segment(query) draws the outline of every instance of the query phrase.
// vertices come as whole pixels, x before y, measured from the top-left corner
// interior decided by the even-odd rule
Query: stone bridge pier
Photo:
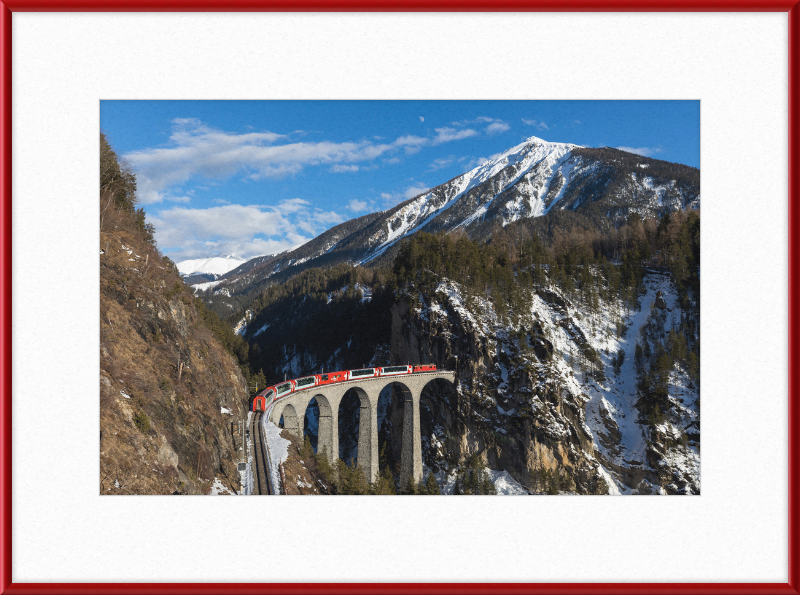
[[[360,401],[360,412],[357,463],[363,470],[369,482],[374,482],[378,475],[379,468],[377,411],[379,395],[386,386],[394,384],[401,390],[404,414],[401,459],[400,485],[405,486],[411,476],[417,484],[422,481],[422,465],[420,423],[420,399],[423,389],[434,379],[443,379],[455,384],[455,372],[442,371],[390,377],[367,378],[311,388],[294,393],[277,403],[270,414],[270,421],[277,424],[283,416],[285,428],[302,440],[303,422],[308,403],[315,398],[319,408],[318,452],[325,450],[332,463],[339,457],[338,417],[339,406],[346,392],[353,388]]]

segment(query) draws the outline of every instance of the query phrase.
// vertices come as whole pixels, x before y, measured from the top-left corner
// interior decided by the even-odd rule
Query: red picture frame
[[[800,61],[800,0],[494,0],[252,0],[0,0],[0,154],[0,368],[0,564],[0,594],[41,594],[216,593],[222,594],[281,593],[347,593],[420,594],[525,593],[626,594],[630,593],[735,594],[765,593],[800,594],[798,463],[800,452],[800,391],[798,387],[798,344],[800,340],[800,306],[798,302],[798,265],[800,261]],[[11,423],[12,401],[11,275],[12,271],[11,219],[12,215],[11,121],[12,12],[78,12],[242,12],[247,11],[290,12],[518,12],[789,12],[788,80],[789,214],[788,226],[789,250],[789,351],[788,556],[789,582],[785,583],[505,583],[486,584],[442,583],[295,583],[273,584],[203,583],[12,583],[12,432]]]

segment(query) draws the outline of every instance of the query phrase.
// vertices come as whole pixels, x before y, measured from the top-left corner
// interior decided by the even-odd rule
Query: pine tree
[[[392,495],[396,494],[395,484],[393,476],[389,467],[385,467],[373,486],[372,493],[378,495]]]
[[[543,491],[542,470],[538,463],[530,472],[530,484],[531,488],[535,493],[539,493]]]
[[[356,460],[351,460],[348,471],[350,493],[362,495],[370,493],[370,487],[365,474],[361,466],[357,465]]]
[[[303,446],[301,452],[301,457],[305,460],[311,460],[314,456],[313,448],[308,435],[304,436]]]
[[[640,344],[637,341],[635,349],[634,363],[637,373],[641,373],[644,364],[643,360],[644,360],[643,350]]]
[[[335,483],[334,470],[328,459],[326,446],[315,454],[315,461],[317,468],[326,484],[335,489]]]
[[[425,484],[421,489],[420,493],[428,495],[441,495],[441,492],[435,477],[433,473],[429,473]]]
[[[387,441],[384,441],[381,447],[379,457],[379,464],[380,468],[385,468],[389,466],[388,454],[387,447]]]
[[[487,472],[483,471],[482,473],[483,477],[481,483],[480,493],[488,495],[497,495],[496,489]]]
[[[418,492],[418,487],[412,476],[410,476],[406,485],[400,492],[403,495],[416,495]]]
[[[560,475],[557,470],[552,470],[548,475],[548,486],[547,493],[550,495],[558,495],[561,487],[561,480]]]
[[[334,471],[335,473],[334,482],[337,494],[346,494],[350,493],[350,481],[347,464],[341,459],[337,459],[334,464]]]
[[[614,371],[616,375],[620,375],[622,365],[623,365],[625,358],[625,353],[624,349],[620,349],[618,352],[614,362]]]

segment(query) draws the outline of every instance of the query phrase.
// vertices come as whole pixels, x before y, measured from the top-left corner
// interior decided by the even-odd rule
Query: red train
[[[268,387],[259,393],[253,400],[253,411],[265,411],[268,405],[295,392],[308,389],[313,387],[341,382],[373,377],[392,376],[402,375],[425,372],[435,372],[437,368],[432,364],[410,366],[410,365],[379,367],[340,371],[308,376],[297,379],[293,379]]]

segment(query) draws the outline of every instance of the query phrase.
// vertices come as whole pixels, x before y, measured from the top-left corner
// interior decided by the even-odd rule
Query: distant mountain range
[[[488,239],[500,229],[528,224],[535,219],[574,216],[584,224],[604,229],[622,224],[632,214],[648,217],[686,208],[700,208],[700,171],[696,168],[654,159],[610,148],[589,148],[567,143],[552,143],[536,137],[531,137],[483,164],[388,210],[360,217],[335,226],[300,247],[276,255],[260,256],[244,262],[228,257],[178,263],[179,270],[189,276],[187,282],[219,281],[208,290],[228,301],[229,308],[242,307],[247,300],[236,300],[234,296],[245,298],[272,282],[279,281],[306,268],[346,263],[361,265],[385,264],[392,260],[401,240],[420,230],[435,233],[462,230],[472,239]]]
[[[189,284],[193,284],[208,281],[213,281],[238,267],[247,261],[234,255],[228,255],[191,260],[187,260],[176,263],[180,274],[186,279]]]

